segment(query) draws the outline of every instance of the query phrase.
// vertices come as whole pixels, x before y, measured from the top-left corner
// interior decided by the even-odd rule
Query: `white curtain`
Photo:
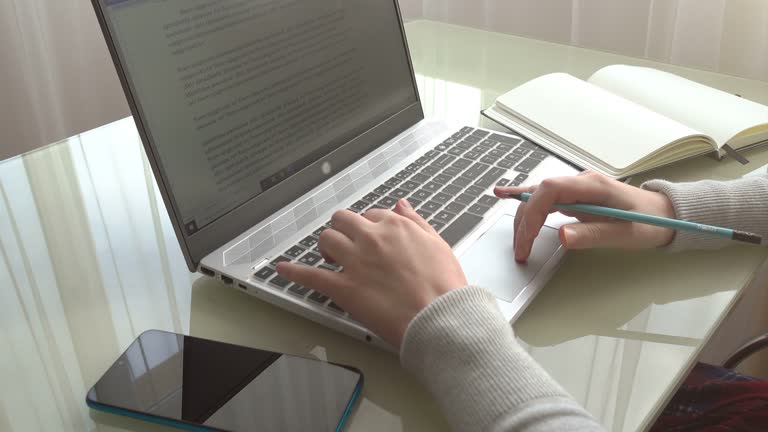
[[[91,5],[90,0],[0,0],[0,160],[70,137],[129,115],[129,111]]]
[[[608,51],[756,79],[768,81],[768,1],[761,0],[484,0],[400,0],[403,12],[410,19],[425,18],[529,37]]]

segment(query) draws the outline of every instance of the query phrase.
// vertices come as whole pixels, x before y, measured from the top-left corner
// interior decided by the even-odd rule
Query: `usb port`
[[[224,275],[221,275],[220,277],[222,281],[223,282],[228,285],[232,285],[233,283],[233,279]]]
[[[215,277],[215,272],[209,269],[204,267],[200,267],[200,272],[205,275],[211,277]]]

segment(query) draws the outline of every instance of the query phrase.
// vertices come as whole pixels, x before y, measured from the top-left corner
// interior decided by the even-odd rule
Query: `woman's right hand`
[[[549,213],[554,212],[553,205],[558,204],[591,204],[671,218],[675,217],[674,207],[666,195],[634,187],[593,172],[587,171],[576,176],[545,179],[541,184],[529,187],[497,187],[494,192],[501,198],[509,198],[504,194],[528,192],[533,194],[527,203],[521,203],[515,218],[515,231],[514,245],[516,261],[525,262],[530,254],[533,243]],[[580,213],[562,211],[562,213],[579,219],[581,223],[565,225],[560,230],[560,240],[567,249],[581,249],[605,247],[632,249],[654,248],[668,245],[672,240],[675,232],[671,229]]]

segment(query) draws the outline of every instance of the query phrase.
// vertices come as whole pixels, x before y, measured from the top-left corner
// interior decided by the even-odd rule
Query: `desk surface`
[[[366,384],[361,404],[352,417],[349,431],[442,431],[448,428],[431,398],[400,369],[396,358],[209,280],[188,273],[132,122],[128,119],[0,164],[0,347],[0,430],[10,432],[107,430],[112,431],[159,430],[135,421],[89,411],[83,402],[87,389],[141,331],[154,328],[356,365],[366,373]],[[699,352],[768,255],[766,249],[735,247],[724,251],[669,255],[656,251],[625,253],[592,251],[570,253],[563,266],[514,327],[524,347],[582,404],[611,430],[630,431],[645,428],[692,364]],[[478,112],[502,92],[548,71],[565,71],[584,78],[605,64],[626,63],[659,67],[768,104],[768,83],[663,65],[627,57],[430,22],[410,22],[407,27],[425,110],[431,116],[473,126],[481,122]],[[736,177],[754,168],[699,157],[652,174],[674,180]],[[748,154],[755,167],[768,162],[768,151]]]

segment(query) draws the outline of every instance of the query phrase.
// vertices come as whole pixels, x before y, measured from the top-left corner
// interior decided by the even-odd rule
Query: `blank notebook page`
[[[539,126],[572,146],[575,151],[588,155],[617,170],[621,170],[670,143],[699,134],[697,131],[593,85],[564,73],[547,74],[528,82],[500,97],[497,102],[500,107],[523,118],[528,122]]]

